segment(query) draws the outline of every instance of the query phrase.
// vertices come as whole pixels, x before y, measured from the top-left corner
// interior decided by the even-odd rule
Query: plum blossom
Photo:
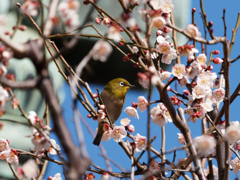
[[[111,135],[109,136],[115,140],[113,141],[119,142],[123,139],[121,138],[125,138],[127,134],[127,132],[123,126],[115,126],[114,129],[113,128]]]
[[[175,64],[172,69],[172,74],[179,79],[182,79],[186,74],[185,65],[181,64]]]
[[[139,120],[139,116],[137,111],[136,108],[129,106],[130,107],[126,107],[126,109],[124,111],[126,114],[127,112],[130,117],[135,117],[136,116]]]
[[[185,56],[189,59],[194,59],[194,53],[198,53],[199,51],[191,45],[186,45],[182,46],[179,46],[177,47],[178,51],[181,56]]]
[[[62,180],[61,175],[62,174],[58,173],[53,176],[53,177],[50,176],[46,179],[49,180]]]
[[[234,144],[235,143],[239,140],[240,140],[240,126],[238,122],[238,124],[236,123],[232,124],[234,123],[230,124],[230,126],[226,128],[224,136],[224,139],[230,143],[230,144]]]
[[[167,64],[171,64],[172,60],[176,59],[177,57],[176,50],[174,49],[170,49],[167,53],[163,54],[161,61],[163,63]]]
[[[120,125],[127,126],[128,126],[131,120],[127,119],[129,118],[123,118],[125,119],[121,119],[120,123],[122,124]]]
[[[76,0],[64,0],[59,4],[58,9],[60,16],[62,19],[65,25],[66,25],[67,31],[72,31],[77,28],[80,24],[78,12],[80,5],[80,3]]]
[[[150,170],[154,172],[155,171],[159,171],[158,167],[158,163],[154,158],[150,163],[150,168],[149,166]]]
[[[6,21],[6,16],[4,14],[0,14],[0,27],[4,25]]]
[[[9,142],[10,141],[0,138],[0,152],[10,149]]]
[[[30,159],[24,163],[22,167],[23,173],[24,171],[24,176],[29,179],[36,178],[38,174],[38,166],[35,161],[36,160]]]
[[[84,180],[91,180],[95,179],[95,175],[92,173],[87,173],[86,178],[85,176]]]
[[[111,45],[107,42],[101,39],[94,45],[94,46],[92,50],[92,56],[94,60],[100,60],[102,62],[106,62],[112,51],[113,50]]]
[[[60,150],[60,146],[58,145],[54,139],[50,139],[50,143],[51,145],[49,149],[48,148],[48,152],[52,155],[56,155],[57,153],[56,149],[57,150],[59,151]]]
[[[225,96],[225,90],[222,88],[218,88],[220,89],[215,89],[213,92],[212,96],[213,100],[215,103],[219,103],[222,102]]]
[[[119,32],[119,27],[115,26],[110,26],[107,33],[109,38],[113,39],[114,41],[119,42],[121,40],[121,36]]]
[[[11,164],[15,164],[17,166],[19,162],[18,155],[19,154],[15,151],[17,150],[9,149],[1,152],[0,153],[0,159],[4,160],[9,163]]]
[[[230,166],[232,167],[234,175],[235,174],[237,174],[240,170],[240,161],[237,156],[236,158],[230,161]]]
[[[207,94],[205,90],[202,86],[198,85],[197,85],[192,89],[192,93],[193,97],[197,99],[204,98]]]
[[[180,144],[181,145],[185,143],[186,143],[185,139],[183,135],[184,134],[177,133],[179,142]]]
[[[102,176],[101,176],[100,180],[108,180],[110,176],[109,175],[107,172],[103,172]]]
[[[159,103],[156,108],[155,106],[151,111],[152,122],[155,124],[157,124],[161,127],[162,127],[168,122],[166,121],[172,122],[172,120],[169,113],[166,108],[162,103]]]
[[[105,141],[109,141],[111,139],[111,135],[112,131],[110,128],[106,128],[105,130],[103,127],[104,131],[101,141],[103,142]],[[104,125],[105,125],[105,124],[104,123]],[[108,126],[109,126],[109,125],[108,124]]]
[[[166,22],[164,18],[159,16],[157,17],[152,18],[152,23],[154,27],[158,29],[162,29],[166,24]]]
[[[146,110],[148,105],[148,102],[144,96],[140,96],[137,98],[138,104],[138,106],[137,106],[140,111],[142,112]]]
[[[149,89],[149,77],[144,73],[139,72],[138,75],[138,81],[139,83],[142,87],[147,89],[148,87]]]
[[[39,3],[35,1],[31,0],[25,0],[25,2],[23,4],[22,8],[23,12],[25,12],[29,14],[29,15],[34,17],[38,15],[38,10],[37,12],[38,6]]]
[[[191,67],[190,65],[187,69],[186,67],[187,75],[190,79],[193,79],[200,74],[203,68],[201,66],[198,62],[194,61],[191,65]]]
[[[161,81],[164,81],[170,77],[172,73],[171,73],[167,71],[162,71],[160,74],[159,72]]]
[[[32,124],[35,124],[41,120],[37,117],[37,115],[35,111],[30,111],[28,116],[28,120],[29,118]]]
[[[199,54],[197,57],[196,61],[202,65],[206,65],[207,59],[206,55],[204,54]]]
[[[169,53],[169,52],[171,49],[171,47],[167,41],[163,41],[163,42],[158,44],[158,48],[159,52],[163,54],[168,53]]]
[[[98,116],[97,120],[98,122],[102,122],[106,116],[106,112],[105,114],[104,110],[100,109],[99,111],[98,109]]]
[[[50,148],[50,144],[46,138],[46,137],[41,134],[42,133],[36,132],[33,134],[32,142],[36,149],[36,151],[40,151],[44,149],[47,150]]]
[[[134,138],[135,146],[137,152],[139,152],[146,148],[147,144],[147,138],[145,136],[141,136],[138,132],[137,134]]]
[[[193,143],[198,152],[199,157],[200,156],[204,156],[210,154],[213,149],[216,143],[214,138],[211,136],[207,135],[203,135],[195,138]]]
[[[206,71],[201,74],[199,74],[197,82],[197,84],[205,88],[212,88],[213,86],[213,82],[216,78],[216,77],[215,73],[212,73],[208,71]]]
[[[188,81],[186,76],[183,77],[183,78],[179,80],[179,83],[182,88],[185,88],[183,87],[187,84],[187,80]]]
[[[197,27],[192,24],[188,24],[185,29],[185,31],[189,34],[191,34],[189,35],[193,38],[196,38],[201,36],[201,34]]]

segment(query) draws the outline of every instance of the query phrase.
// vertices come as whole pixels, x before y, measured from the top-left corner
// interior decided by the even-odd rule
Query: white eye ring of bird
[[[124,82],[119,82],[119,84],[122,88],[124,86]]]

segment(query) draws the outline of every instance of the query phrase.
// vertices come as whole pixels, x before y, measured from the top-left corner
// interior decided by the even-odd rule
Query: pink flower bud
[[[88,114],[87,117],[90,118],[93,116],[90,114]]]
[[[132,59],[133,58],[133,54],[129,53],[127,55],[128,59]]]
[[[167,91],[170,91],[171,89],[171,87],[169,85],[167,88]]]
[[[135,131],[135,127],[132,125],[128,125],[127,128],[130,133],[133,133]]]
[[[98,98],[98,94],[94,93],[93,96],[93,98]]]
[[[121,32],[125,31],[121,28],[119,28],[119,31]]]
[[[28,28],[26,27],[28,26],[22,25],[18,27],[19,30],[24,31]]]
[[[220,64],[224,61],[222,59],[218,58],[214,58],[213,63],[216,64]]]
[[[196,12],[196,8],[192,8],[192,12],[195,13]]]
[[[133,67],[137,68],[138,66],[139,68],[139,63],[137,62],[136,61],[133,65]]]
[[[6,140],[9,145],[10,141],[7,139],[8,140]]]
[[[183,90],[183,93],[187,96],[191,93],[187,90]]]
[[[213,52],[212,50],[212,54],[217,55],[220,53],[218,50],[214,50]]]
[[[123,42],[119,42],[119,45],[122,46],[125,44]]]
[[[84,0],[83,3],[84,5],[88,5],[90,3],[86,0]]]
[[[158,36],[162,35],[162,31],[160,30],[159,29],[156,33],[157,37]]]
[[[104,110],[105,109],[105,105],[101,104],[103,105],[100,105],[100,109]]]
[[[9,35],[10,34],[9,31],[5,31],[5,35]]]
[[[234,29],[232,29],[232,34],[234,31]]]
[[[213,71],[213,66],[211,65],[210,64],[207,68],[207,70],[211,71],[212,69]]]
[[[212,27],[213,26],[213,22],[211,21],[208,23],[209,27]]]
[[[174,45],[171,41],[169,44],[172,48]]]
[[[100,25],[102,20],[101,18],[96,17],[95,19],[95,23]]]
[[[52,177],[50,176],[46,179],[48,180],[52,180]]]
[[[128,61],[128,59],[125,55],[123,58],[123,61]]]

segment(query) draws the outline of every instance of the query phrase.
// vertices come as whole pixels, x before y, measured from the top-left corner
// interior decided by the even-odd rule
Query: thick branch
[[[2,86],[11,88],[16,89],[31,89],[36,87],[39,80],[40,79],[36,79],[21,81],[22,82],[18,81],[11,81],[2,76],[0,76],[0,82]]]

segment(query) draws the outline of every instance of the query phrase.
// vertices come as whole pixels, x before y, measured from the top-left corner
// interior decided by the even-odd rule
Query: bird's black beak
[[[129,84],[131,85],[128,85],[130,88],[135,87],[137,86],[133,85]]]

